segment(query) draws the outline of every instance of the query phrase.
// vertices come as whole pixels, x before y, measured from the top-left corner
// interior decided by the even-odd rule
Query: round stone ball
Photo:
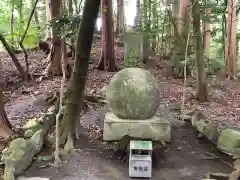
[[[160,101],[160,97],[159,88],[157,81],[153,75],[149,71],[139,68],[125,68],[114,75],[109,84],[106,91],[106,98],[109,108],[116,116],[120,118],[127,119],[142,120],[147,119],[155,115],[159,106]]]

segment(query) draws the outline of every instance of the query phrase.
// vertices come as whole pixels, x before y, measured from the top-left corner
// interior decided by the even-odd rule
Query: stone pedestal
[[[111,112],[107,112],[105,118],[104,123],[103,136],[103,140],[106,141],[116,141],[120,140],[125,136],[127,135],[133,138],[146,139],[150,139],[154,141],[161,141],[170,142],[171,140],[171,127],[170,122],[166,119],[162,117],[160,117],[156,115],[148,119],[141,120],[127,119],[122,119],[118,117],[113,113]]]

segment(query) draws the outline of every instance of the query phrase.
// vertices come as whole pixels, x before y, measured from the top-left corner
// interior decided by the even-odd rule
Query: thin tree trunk
[[[50,52],[48,57],[49,63],[46,69],[46,73],[49,75],[60,75],[62,74],[61,65],[61,40],[56,29],[56,18],[58,18],[60,14],[61,0],[48,0],[48,4],[50,13],[50,19],[52,20],[51,35],[52,41],[51,52]]]
[[[155,2],[153,3],[152,4],[152,24],[153,28],[152,35],[152,50],[155,51],[156,49],[157,41],[156,36],[157,38],[158,24],[158,20],[157,7],[157,3]],[[163,33],[164,29],[164,27],[162,30],[162,35],[164,32]],[[163,23],[163,28],[165,25],[165,23]],[[164,16],[164,20],[165,22],[165,18]],[[163,36],[162,39],[163,41]]]
[[[202,52],[203,46],[201,34],[200,23],[200,9],[199,0],[193,1],[195,0],[192,0],[194,4],[193,7],[192,13],[193,19],[193,27],[196,39],[196,58],[197,76],[197,92],[196,96],[197,100],[202,101],[206,101],[207,99],[207,87],[205,74],[204,70],[204,66],[203,51]]]
[[[86,0],[85,3],[83,12],[82,21],[80,26],[78,32],[76,47],[76,55],[74,63],[74,68],[67,91],[66,102],[62,124],[63,133],[61,137],[61,140],[67,139],[64,149],[67,153],[74,149],[74,139],[76,124],[77,119],[79,112],[83,105],[84,95],[85,84],[89,65],[89,60],[92,43],[95,26],[100,4],[100,0]]]
[[[206,11],[206,15],[208,19],[205,20],[204,25],[204,53],[207,58],[209,58],[210,53],[209,48],[210,50],[211,33],[211,19],[210,21],[211,15],[211,8],[207,8]]]
[[[2,34],[0,32],[0,40],[5,48],[8,52],[9,56],[11,57],[13,62],[20,74],[23,80],[27,81],[29,79],[28,76],[28,75],[25,70],[24,70],[19,62],[19,61],[14,52],[11,48]]]
[[[234,0],[228,0],[228,9],[227,28],[227,35],[225,47],[225,76],[229,78],[230,79],[232,79],[234,75],[234,66],[236,62],[236,8],[234,4]]]
[[[121,34],[124,32],[124,28],[125,24],[124,26],[125,21],[124,18],[125,20],[124,15],[124,0],[117,0],[117,19],[116,32],[117,34]]]
[[[5,85],[2,75],[2,65],[0,61],[0,139],[6,141],[13,135],[13,133],[11,124],[8,119],[7,116],[6,112],[4,108],[4,99],[3,90]]]

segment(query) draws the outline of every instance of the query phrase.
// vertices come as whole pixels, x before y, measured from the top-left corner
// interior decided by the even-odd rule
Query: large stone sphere
[[[160,101],[160,95],[157,82],[155,78],[149,71],[139,68],[125,68],[114,75],[109,84],[106,91],[106,98],[108,106],[113,113],[120,118],[127,119],[139,119],[143,120],[151,117],[155,114],[158,108]]]

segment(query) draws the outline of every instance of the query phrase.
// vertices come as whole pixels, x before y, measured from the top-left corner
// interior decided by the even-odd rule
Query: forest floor
[[[194,131],[186,125],[174,132],[174,141],[171,148],[165,153],[164,157],[160,158],[161,163],[160,170],[156,170],[153,174],[153,177],[171,180],[176,179],[183,179],[196,180],[202,177],[206,173],[210,171],[215,172],[230,172],[230,167],[225,163],[214,160],[204,160],[205,153],[214,149],[212,145],[202,141],[196,140]],[[70,161],[60,173],[55,173],[52,168],[45,168],[40,170],[33,166],[27,173],[28,176],[45,176],[54,179],[92,179],[94,180],[127,179],[126,165],[118,161],[114,161],[110,158],[112,151],[106,148],[106,145],[98,140],[92,140],[87,136],[83,136],[77,143],[77,149]],[[44,99],[50,94],[59,89],[60,85],[61,77],[49,77],[43,80],[35,79],[29,83],[22,83],[10,59],[7,54],[0,52],[0,57],[3,64],[3,75],[7,83],[7,90],[5,93],[5,107],[9,118],[12,124],[16,126],[21,126],[26,120],[40,116],[47,111],[48,107]],[[198,109],[206,117],[211,121],[218,124],[218,128],[229,127],[240,127],[239,115],[240,113],[240,83],[234,81],[222,80],[209,87],[209,101],[202,103],[197,102],[192,98],[195,92],[194,88],[189,86],[186,101],[187,106]],[[168,105],[181,102],[183,88],[183,79],[176,79],[171,76],[169,62],[154,57],[147,63],[146,68],[152,72],[159,81],[162,101],[159,111],[164,114],[170,120],[175,118],[169,111]],[[96,52],[93,56],[93,62],[90,67],[86,88],[86,93],[93,93],[98,91],[109,82],[114,73],[96,70],[95,68],[100,52],[100,43],[95,41]],[[84,125],[88,125],[97,124],[101,127],[106,109],[99,104],[90,104],[90,108],[83,117],[82,121]],[[38,51],[29,53],[29,68],[31,73],[41,74],[46,64],[46,58],[43,53]],[[119,43],[115,48],[118,65],[122,63],[124,49]],[[18,57],[24,67],[24,60],[21,53]],[[209,78],[209,84],[213,84],[211,80]]]

